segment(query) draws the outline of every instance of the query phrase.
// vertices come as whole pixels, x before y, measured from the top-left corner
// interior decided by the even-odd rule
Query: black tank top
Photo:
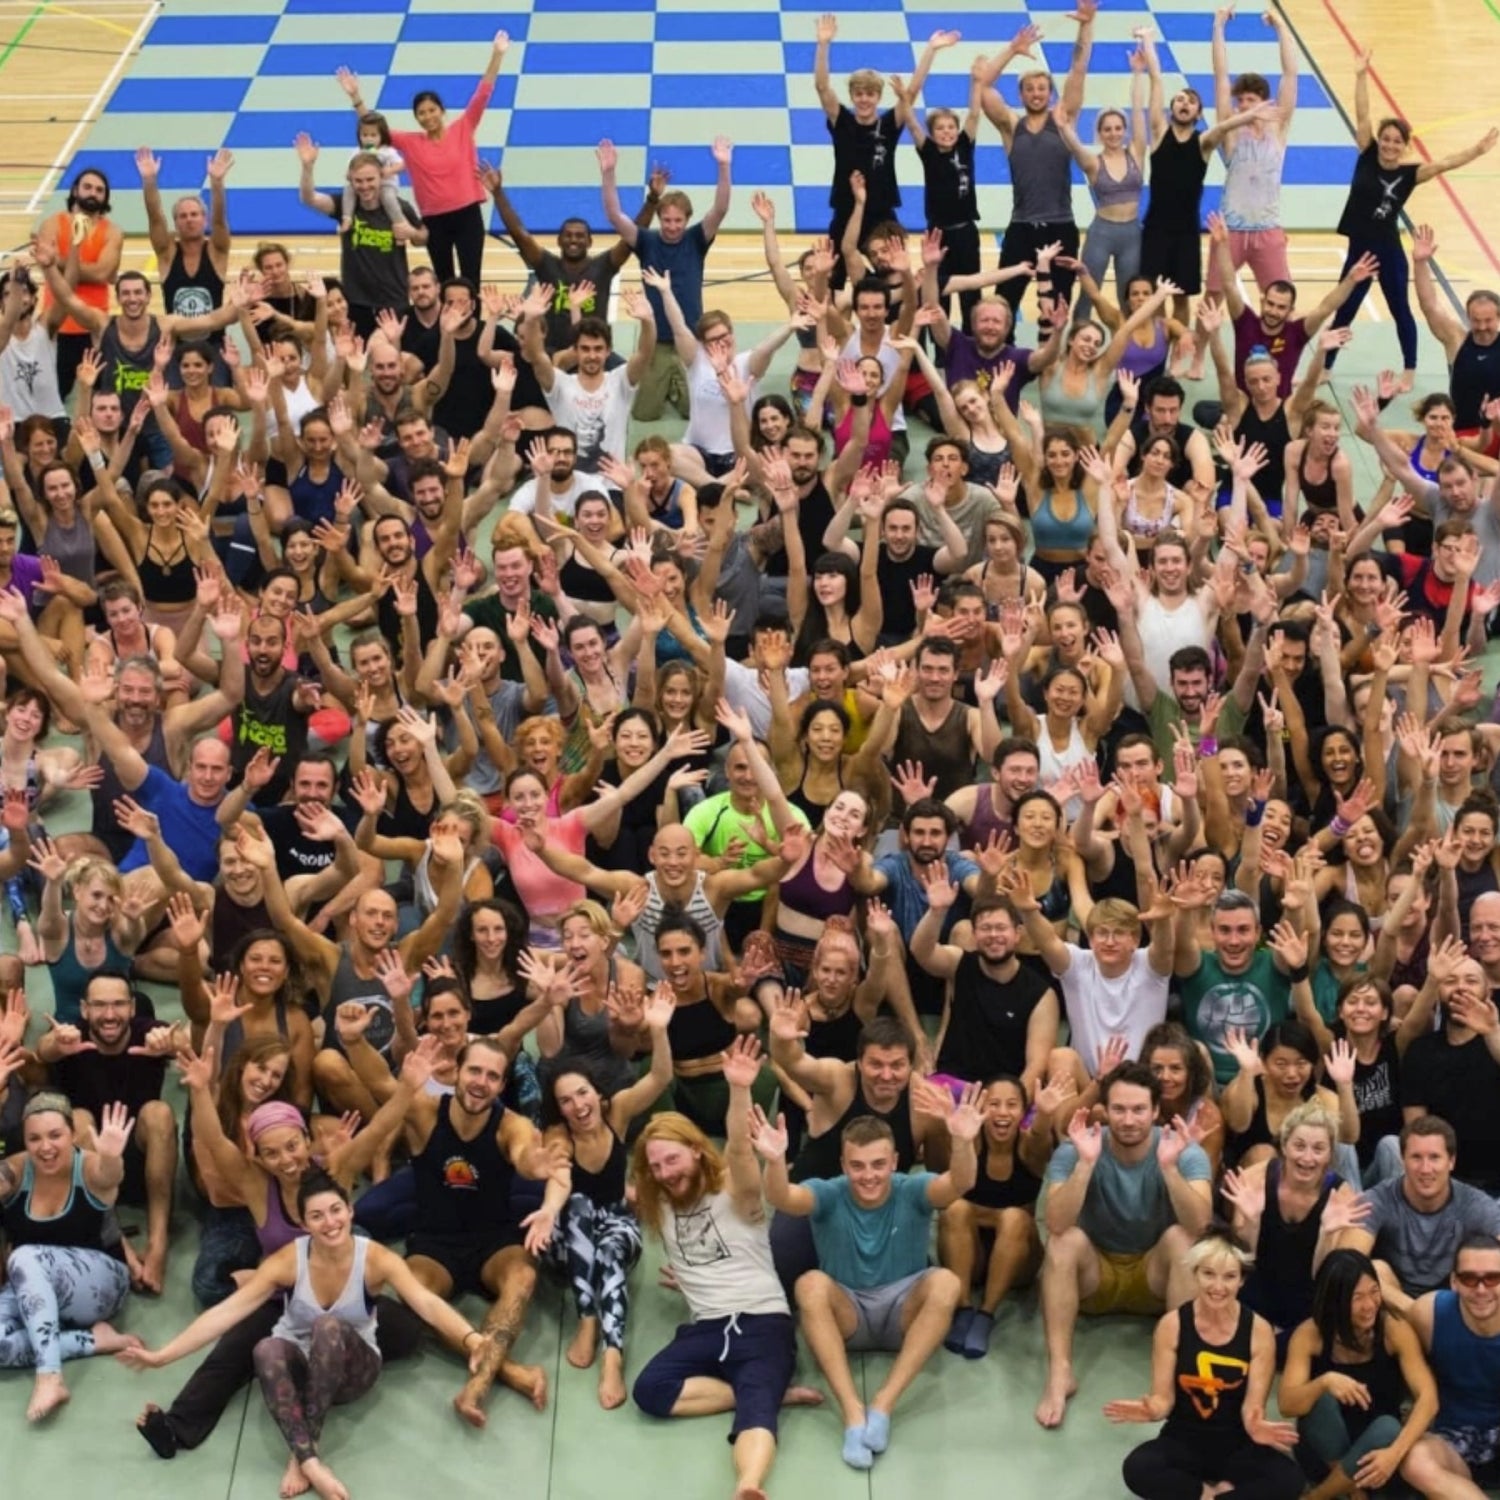
[[[614,603],[614,595],[604,577],[596,570],[586,565],[574,553],[559,568],[559,580],[563,593],[572,600],[590,603]]]
[[[512,1221],[510,1198],[514,1170],[498,1141],[498,1133],[506,1111],[503,1102],[494,1104],[476,1137],[465,1141],[450,1122],[456,1099],[449,1094],[438,1101],[438,1119],[423,1151],[413,1159],[418,1223],[423,1233],[446,1238],[476,1237],[502,1229]]]
[[[1484,427],[1482,405],[1500,386],[1500,343],[1481,347],[1470,334],[1465,337],[1452,363],[1450,374],[1450,392],[1455,406],[1454,427],[1461,432]]]
[[[528,1002],[524,988],[518,988],[508,995],[473,1001],[468,1028],[471,1035],[494,1035],[512,1023]]]
[[[897,1152],[897,1171],[909,1171],[916,1161],[916,1148],[910,1121],[909,1089],[904,1089],[891,1111],[882,1113],[868,1103],[863,1093],[862,1081],[856,1067],[854,1096],[842,1116],[824,1133],[807,1136],[790,1173],[793,1182],[837,1177],[841,1172],[841,1139],[844,1128],[855,1119],[869,1117],[883,1120],[892,1128]]]
[[[1271,417],[1263,420],[1256,414],[1253,404],[1248,404],[1234,431],[1247,447],[1255,443],[1263,444],[1268,456],[1266,465],[1255,478],[1255,486],[1274,513],[1279,510],[1285,479],[1284,455],[1286,446],[1292,439],[1284,402],[1278,402]]]
[[[1331,1350],[1315,1355],[1310,1362],[1310,1371],[1314,1379],[1326,1373],[1339,1373],[1364,1384],[1370,1393],[1370,1403],[1367,1409],[1340,1408],[1345,1420],[1351,1426],[1351,1438],[1357,1436],[1352,1430],[1355,1425],[1367,1426],[1382,1415],[1398,1418],[1408,1395],[1408,1389],[1398,1361],[1386,1348],[1382,1330],[1378,1322],[1371,1357],[1368,1361],[1345,1362],[1334,1359]]]
[[[1393,1035],[1385,1033],[1375,1060],[1368,1064],[1356,1060],[1353,1089],[1361,1126],[1357,1154],[1362,1168],[1371,1164],[1379,1141],[1384,1135],[1398,1135],[1404,1123],[1400,1090],[1400,1058]],[[1335,1033],[1342,1035],[1342,1026]]]
[[[0,1221],[8,1247],[13,1250],[27,1245],[100,1251],[107,1250],[104,1240],[109,1210],[91,1196],[83,1179],[84,1152],[74,1149],[69,1193],[61,1212],[48,1218],[35,1218],[30,1212],[35,1172],[29,1156],[25,1161],[19,1190],[0,1207]]]
[[[1198,238],[1200,201],[1208,165],[1196,133],[1184,141],[1169,127],[1150,158],[1151,191],[1143,226],[1148,230],[1159,232],[1181,232]]]
[[[424,570],[419,566],[415,572],[418,606],[416,615],[419,639],[424,642],[431,641],[437,633],[438,615],[438,604],[428,584]],[[395,607],[394,591],[389,589],[377,604],[377,623],[381,634],[385,637],[398,661],[402,652],[401,618]]]
[[[961,958],[952,982],[952,1001],[948,1024],[935,1070],[965,1079],[979,1080],[1003,1073],[1018,1077],[1025,1071],[1027,1031],[1031,1014],[1050,986],[1023,964],[1009,981],[997,981],[984,973],[978,953],[967,953]]]
[[[937,730],[929,732],[919,718],[915,699],[909,699],[901,709],[895,741],[887,759],[894,766],[908,760],[921,763],[926,776],[937,780],[934,798],[944,801],[961,787],[972,784],[975,758],[969,726],[967,706],[955,700]]]
[[[144,345],[131,350],[123,343],[117,318],[109,319],[99,340],[98,351],[105,365],[96,389],[116,391],[120,395],[122,408],[128,417],[144,392],[154,368],[154,351],[162,333],[157,318],[150,316]]]
[[[1298,466],[1298,477],[1301,496],[1306,511],[1337,512],[1337,485],[1332,470],[1332,456],[1329,461],[1327,474],[1320,482],[1307,479],[1306,468],[1309,451],[1305,445]]]
[[[824,1020],[810,1019],[805,1049],[809,1056],[853,1063],[857,1058],[858,1040],[863,1024],[852,1006],[841,1014]]]
[[[238,945],[252,932],[260,930],[274,930],[275,926],[263,899],[251,905],[243,905],[229,897],[221,890],[215,894],[209,925],[210,954],[209,959],[210,971],[215,973],[229,970],[231,956]]]
[[[1193,478],[1193,469],[1187,453],[1188,441],[1198,431],[1193,425],[1178,422],[1170,435],[1178,447],[1179,458],[1167,476],[1167,483],[1174,488],[1183,489]],[[1131,429],[1135,447],[1126,469],[1131,477],[1137,477],[1141,471],[1144,449],[1152,434],[1149,423],[1143,419],[1136,422]]]
[[[996,1210],[1033,1207],[1039,1196],[1043,1181],[1027,1168],[1018,1150],[1013,1151],[1013,1164],[1010,1176],[1004,1179],[997,1179],[990,1176],[987,1171],[988,1151],[982,1136],[978,1153],[978,1173],[975,1185],[965,1196],[968,1201],[980,1207]]]
[[[1293,1328],[1311,1313],[1313,1284],[1313,1257],[1319,1234],[1320,1218],[1329,1196],[1343,1181],[1335,1172],[1326,1173],[1316,1202],[1303,1220],[1292,1222],[1283,1219],[1278,1202],[1282,1162],[1274,1158],[1268,1165],[1265,1182],[1266,1204],[1260,1227],[1253,1268],[1245,1288],[1244,1299],[1279,1329]]]
[[[612,1143],[609,1155],[599,1173],[590,1172],[579,1163],[575,1156],[572,1167],[572,1192],[584,1196],[597,1206],[610,1207],[621,1203],[625,1200],[626,1184],[627,1152],[622,1141],[611,1132]]]
[[[1241,1423],[1251,1361],[1254,1312],[1242,1304],[1234,1336],[1224,1345],[1210,1344],[1197,1333],[1192,1300],[1178,1308],[1179,1329],[1174,1376],[1174,1406],[1161,1435],[1182,1441],[1199,1450],[1217,1447],[1223,1452],[1231,1452],[1249,1441]]]
[[[716,1057],[731,1045],[738,1034],[736,1027],[724,1018],[711,1000],[705,996],[703,1000],[676,1005],[667,1029],[673,1057],[679,1061],[690,1061]]]
[[[177,317],[192,318],[208,316],[222,305],[224,283],[214,265],[207,241],[201,247],[197,271],[190,273],[186,270],[180,245],[172,256],[170,265],[162,279],[163,302],[167,311]],[[223,335],[222,331],[207,336],[217,347],[222,341]]]
[[[134,835],[120,828],[115,818],[114,807],[116,800],[132,795],[123,786],[109,757],[101,757],[102,781],[91,791],[92,817],[92,831],[105,845],[116,865],[135,843]],[[150,739],[142,754],[148,766],[156,768],[175,779],[165,739],[162,717],[158,714],[153,726]]]

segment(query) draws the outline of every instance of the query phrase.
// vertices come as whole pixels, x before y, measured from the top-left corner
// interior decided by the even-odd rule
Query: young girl
[[[359,117],[357,130],[358,150],[351,155],[351,163],[361,155],[373,154],[380,159],[382,173],[381,206],[393,224],[405,221],[400,207],[396,181],[405,166],[402,156],[392,145],[389,125],[384,115],[370,110]],[[347,175],[342,194],[340,232],[345,234],[352,228],[355,199],[354,189]]]

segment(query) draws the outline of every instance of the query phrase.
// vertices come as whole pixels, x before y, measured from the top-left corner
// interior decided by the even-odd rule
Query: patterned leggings
[[[272,1337],[258,1341],[253,1352],[254,1367],[267,1406],[293,1455],[300,1463],[316,1457],[325,1416],[332,1406],[354,1400],[373,1386],[382,1368],[380,1355],[347,1323],[329,1314],[314,1319],[306,1353],[291,1339]]]
[[[126,1265],[102,1251],[30,1245],[14,1249],[7,1261],[8,1282],[0,1291],[0,1368],[34,1367],[39,1373],[59,1374],[64,1360],[87,1357],[95,1353],[91,1325],[117,1315],[130,1288]]]
[[[546,1253],[549,1262],[569,1275],[579,1318],[598,1318],[605,1348],[622,1349],[628,1306],[628,1274],[641,1255],[642,1239],[639,1223],[623,1204],[601,1207],[582,1194],[574,1194],[566,1203]]]

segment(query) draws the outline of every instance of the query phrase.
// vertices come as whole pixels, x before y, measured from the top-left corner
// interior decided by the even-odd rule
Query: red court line
[[[1488,260],[1493,270],[1500,274],[1500,260],[1445,174],[1437,178],[1436,182],[1446,194],[1461,220]],[[1329,16],[1357,56],[1364,51],[1331,0],[1321,0]],[[1369,75],[1394,115],[1407,120],[1411,117],[1399,105],[1372,65]],[[1418,154],[1427,162],[1432,162],[1433,158],[1419,137],[1414,136],[1412,143]]]

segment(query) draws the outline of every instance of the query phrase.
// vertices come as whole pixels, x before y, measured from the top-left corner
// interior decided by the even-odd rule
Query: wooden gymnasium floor
[[[655,1425],[628,1411],[603,1417],[595,1404],[592,1374],[571,1370],[560,1354],[573,1322],[556,1289],[543,1286],[518,1353],[550,1371],[554,1396],[545,1414],[497,1396],[488,1434],[460,1430],[445,1410],[458,1376],[453,1362],[433,1351],[381,1383],[375,1394],[329,1422],[327,1458],[361,1497],[430,1492],[435,1481],[468,1495],[502,1475],[505,1492],[522,1500],[564,1500],[603,1493],[624,1500],[661,1492],[657,1476],[671,1474],[671,1493],[692,1500],[729,1493],[721,1422]],[[1062,1437],[1041,1435],[1030,1417],[1040,1382],[1040,1332],[1034,1297],[1026,1294],[1001,1317],[991,1358],[976,1368],[941,1352],[912,1389],[898,1417],[893,1447],[868,1478],[839,1463],[837,1415],[796,1413],[785,1425],[774,1494],[884,1500],[919,1492],[935,1500],[991,1489],[1000,1452],[1015,1493],[1049,1493],[1063,1500],[1119,1496],[1119,1459],[1143,1434],[1104,1423],[1099,1403],[1140,1389],[1149,1363],[1149,1324],[1142,1320],[1084,1320],[1076,1351],[1083,1388]],[[75,1402],[44,1431],[27,1430],[20,1414],[28,1381],[21,1371],[0,1376],[3,1493],[94,1500],[123,1493],[244,1500],[272,1494],[285,1455],[257,1395],[241,1395],[204,1449],[163,1465],[128,1430],[143,1401],[168,1401],[185,1367],[137,1378],[104,1360],[69,1367]],[[158,9],[146,0],[0,1],[0,253],[23,245]],[[1285,0],[1284,7],[1331,95],[1350,109],[1356,49],[1376,47],[1377,111],[1409,117],[1422,150],[1436,156],[1469,143],[1500,115],[1466,106],[1493,98],[1492,61],[1500,44],[1500,0]],[[1491,210],[1500,158],[1494,157],[1420,194],[1419,212],[1438,232],[1441,268],[1459,297],[1476,285],[1500,286],[1500,222]],[[749,323],[775,317],[756,238],[725,235],[711,261],[712,299]],[[124,1324],[159,1344],[192,1315],[185,1277],[197,1240],[193,1215],[179,1203],[180,1236],[167,1295],[155,1304],[137,1298]],[[628,1356],[630,1373],[668,1337],[677,1310],[655,1286],[654,1255],[639,1269]],[[1393,335],[1377,294],[1361,317],[1361,341],[1340,366],[1335,393],[1396,359]],[[1296,238],[1292,262],[1306,302],[1337,275],[1343,245],[1329,233]],[[333,269],[336,247],[328,238],[293,242],[301,266]],[[1443,383],[1440,352],[1424,332],[1420,391]],[[187,148],[167,115],[149,145]],[[516,258],[491,249],[493,273],[517,281]],[[943,24],[942,0],[908,0],[909,5]],[[144,265],[150,252],[142,241],[127,248],[126,265]],[[39,1013],[49,1008],[43,972],[31,1001]],[[873,1391],[882,1361],[870,1356],[861,1371]],[[480,10],[475,0],[454,0],[453,9]],[[804,1355],[800,1378],[814,1374]]]

